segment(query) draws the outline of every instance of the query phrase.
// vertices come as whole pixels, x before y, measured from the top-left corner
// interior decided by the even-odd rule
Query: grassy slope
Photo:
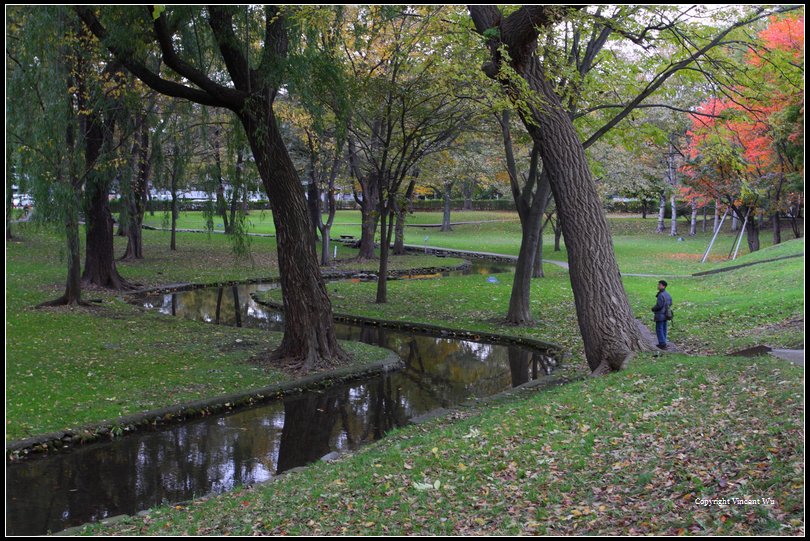
[[[658,359],[642,358],[625,372],[544,391],[395,432],[387,438],[333,464],[317,464],[272,483],[177,507],[164,507],[112,527],[93,526],[86,531],[98,534],[338,534],[343,535],[470,534],[796,534],[803,523],[803,475],[802,370],[775,359],[751,360],[673,355]],[[703,507],[697,499],[773,497],[775,505]]]
[[[656,359],[641,355],[628,371],[510,400],[491,408],[474,409],[422,426],[408,428],[335,464],[315,466],[266,486],[240,491],[178,509],[164,508],[104,531],[122,533],[459,533],[709,533],[798,533],[803,526],[803,371],[779,360],[669,355]],[[803,345],[803,259],[791,259],[708,277],[671,280],[671,289],[679,310],[670,338],[693,351],[721,353],[756,342],[777,346]],[[462,328],[505,331],[498,324],[505,310],[511,283],[502,276],[496,285],[476,275],[447,281],[391,282],[389,306],[373,305],[373,284],[337,284],[332,295],[337,309],[375,316],[433,322]],[[541,321],[536,328],[505,330],[552,340],[579,351],[573,302],[565,271],[549,266],[547,279],[534,281],[533,301]],[[24,321],[39,314],[26,307],[57,295],[63,271],[52,260],[50,265],[8,266],[9,330],[16,316],[24,328],[46,323]],[[243,273],[245,269],[213,269],[209,263],[179,272],[166,262],[154,268],[149,262],[126,267],[125,274],[146,281],[211,281]],[[636,314],[647,321],[654,294],[655,279],[626,277],[625,284]],[[702,507],[694,503],[697,497],[774,497],[776,506]],[[749,256],[760,259],[803,252],[803,241],[795,241]],[[667,251],[651,235],[640,244],[658,252],[659,268],[675,271],[682,266],[659,256]],[[25,244],[15,256],[21,261],[37,252]],[[195,257],[211,251],[209,241],[200,240]],[[53,347],[44,343],[25,357],[29,359]],[[616,240],[620,261],[633,259]],[[216,347],[217,338],[200,346],[203,354]],[[76,325],[78,320],[59,322],[61,332]],[[574,370],[584,371],[584,361],[574,356]],[[88,360],[100,351],[78,352]],[[143,354],[153,361],[159,347]],[[60,329],[50,329],[41,336],[56,336]],[[124,317],[121,332],[135,318]],[[163,344],[189,333],[177,332]],[[151,325],[139,313],[137,323]]]

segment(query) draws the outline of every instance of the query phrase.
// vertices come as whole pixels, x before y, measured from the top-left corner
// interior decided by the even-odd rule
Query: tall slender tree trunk
[[[677,236],[677,211],[676,198],[674,193],[670,195],[671,220],[670,236]]]
[[[402,200],[402,203],[397,205],[395,209],[396,216],[395,235],[393,251],[394,255],[404,255],[406,252],[404,242],[404,229],[407,215],[410,211],[414,195],[414,190],[419,171],[417,170],[409,182],[405,195]]]
[[[547,179],[545,175],[540,179],[546,186],[547,193],[543,207],[541,218],[541,224],[538,234],[537,250],[535,255],[533,269],[533,278],[540,278],[544,277],[543,260],[543,234],[550,220],[542,220],[551,201],[552,195]]]
[[[557,219],[553,226],[555,239],[554,242],[554,252],[560,252],[561,250],[562,226],[561,221],[559,215],[558,215]]]
[[[707,204],[704,204],[702,210],[703,210],[702,231],[704,234],[707,230]]]
[[[719,206],[720,208],[719,201],[715,199],[714,210],[714,214],[713,233],[717,231],[719,227],[720,221],[720,211]]]
[[[759,221],[752,211],[748,219],[746,226],[747,241],[750,253],[760,250],[760,226]]]
[[[311,180],[307,187],[307,205],[311,222],[313,233],[317,239],[321,221],[322,208],[321,197],[321,192],[317,182],[315,179],[315,172],[313,169]]]
[[[691,211],[690,229],[689,236],[696,236],[697,232],[697,204],[694,200],[691,204],[692,213]]]
[[[328,366],[337,360],[347,358],[337,342],[332,315],[332,307],[318,264],[314,237],[300,180],[279,132],[269,98],[254,101],[239,116],[245,128],[261,178],[270,201],[277,235],[279,268],[285,318],[285,330],[281,345],[273,354],[274,359],[287,359],[305,372],[317,366]]]
[[[660,198],[659,202],[659,206],[658,221],[656,231],[658,233],[663,233],[665,226],[664,224],[665,220],[665,214],[666,198],[664,192],[662,192]]]
[[[133,174],[130,191],[127,203],[128,212],[127,219],[127,235],[128,241],[123,260],[143,259],[143,237],[142,232],[143,220],[145,212],[146,194],[148,190],[148,179],[150,170],[149,131],[145,119],[143,119],[133,149],[133,155],[137,157],[137,166]]]
[[[448,232],[452,231],[451,222],[451,195],[452,187],[454,182],[445,182],[443,186],[444,187],[443,196],[443,214],[442,225],[439,231]]]
[[[515,270],[506,322],[513,325],[527,325],[534,322],[531,314],[530,297],[534,260],[536,255],[543,214],[536,208],[531,208],[525,219],[521,220],[522,232],[521,244]]]
[[[377,290],[375,302],[378,304],[383,304],[387,302],[387,286],[388,262],[390,249],[390,245],[394,226],[392,213],[385,210],[381,214],[381,234],[380,263],[377,282]]]
[[[773,244],[776,245],[781,243],[781,226],[779,212],[777,211],[772,214],[771,219],[772,224]]]
[[[224,181],[222,171],[221,148],[221,131],[219,126],[214,127],[214,150],[215,168],[217,177],[216,200],[217,213],[223,220],[223,228],[225,233],[231,233],[232,229],[228,219],[227,202],[225,195]]]

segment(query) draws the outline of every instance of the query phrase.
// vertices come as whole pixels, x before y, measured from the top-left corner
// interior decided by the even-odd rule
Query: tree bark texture
[[[656,230],[657,233],[663,233],[665,226],[665,210],[666,200],[665,195],[662,191],[659,203],[658,223]]]
[[[691,212],[690,229],[689,236],[696,236],[697,232],[697,203],[693,201],[691,205]]]
[[[332,308],[320,270],[315,249],[315,240],[306,202],[300,180],[279,132],[271,104],[261,100],[254,101],[239,117],[245,127],[262,181],[271,203],[277,236],[279,265],[285,317],[285,330],[281,346],[273,353],[273,357],[292,360],[303,372],[318,366],[327,366],[346,357],[337,342],[332,319]]]
[[[539,58],[534,54],[537,38],[536,24],[542,24],[543,17],[554,15],[539,8],[538,17],[523,17],[523,12],[502,21],[496,7],[469,6],[479,34],[498,26],[502,42],[509,45],[512,67],[523,77],[539,99],[529,101],[530,113],[521,107],[523,121],[542,157],[543,169],[547,174],[562,223],[569,257],[570,276],[581,334],[584,342],[587,361],[592,371],[598,374],[622,369],[635,352],[650,349],[641,336],[623,286],[606,217],[597,191],[592,179],[583,147],[571,120],[542,69]],[[496,65],[500,60],[497,43],[491,43],[491,52]],[[507,90],[515,98],[516,89],[508,86]],[[496,74],[497,70],[489,69],[488,74]]]
[[[537,60],[534,56],[524,76],[532,87],[547,101],[544,110],[534,109],[532,119],[527,119],[527,128],[540,150],[561,219],[569,257],[570,277],[576,305],[579,325],[584,342],[587,361],[592,371],[622,369],[634,352],[649,349],[640,334],[624,288],[615,258],[611,234],[599,197],[591,177],[584,151],[573,125],[549,83],[543,76]]]
[[[86,203],[86,242],[85,265],[82,279],[85,283],[117,290],[128,289],[132,287],[117,271],[114,253],[114,227],[112,215],[109,206],[109,179],[103,177],[103,172],[96,171],[104,143],[104,131],[99,115],[92,113],[84,117],[85,168],[88,172],[85,191]]]
[[[142,230],[143,220],[146,208],[146,194],[148,190],[148,180],[150,169],[149,140],[149,132],[144,118],[141,124],[133,149],[133,156],[137,157],[137,165],[133,173],[129,194],[126,198],[127,204],[127,227],[126,231],[128,240],[127,247],[122,259],[127,260],[144,259]]]

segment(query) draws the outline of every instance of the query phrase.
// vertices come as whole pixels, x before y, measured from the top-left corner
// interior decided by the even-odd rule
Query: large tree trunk
[[[270,103],[255,100],[240,116],[253,152],[258,170],[270,201],[277,235],[279,268],[285,318],[284,336],[281,345],[273,354],[273,358],[284,359],[306,371],[316,367],[330,366],[335,361],[347,358],[336,340],[331,304],[318,264],[313,233],[302,186],[300,180],[280,135]]]
[[[112,217],[109,207],[108,192],[102,189],[97,189],[89,194],[86,231],[86,248],[85,267],[81,279],[86,283],[118,290],[131,288],[132,284],[118,274],[114,254],[114,231]],[[88,187],[89,190],[94,182],[90,181]]]
[[[128,283],[117,271],[114,254],[114,243],[113,220],[109,205],[109,181],[96,171],[104,142],[104,134],[100,118],[95,114],[89,114],[84,119],[85,167],[87,172],[86,191],[86,243],[85,268],[81,278],[85,283],[118,290],[131,288],[132,284]]]
[[[522,119],[542,157],[544,172],[547,172],[565,236],[569,258],[570,276],[580,330],[584,342],[587,361],[592,371],[598,373],[622,369],[635,352],[650,349],[642,337],[627,298],[615,258],[611,234],[598,192],[592,179],[583,147],[570,117],[543,72],[540,60],[534,53],[536,37],[527,48],[510,52],[513,56],[512,65],[542,100],[542,106],[529,102],[530,112],[520,107]],[[475,21],[480,33],[492,26],[492,21],[483,21],[481,16]],[[492,65],[484,67],[489,76],[497,76],[497,69]],[[475,18],[477,6],[470,6]],[[499,60],[497,51],[493,48],[494,57]],[[529,32],[535,32],[529,23]]]

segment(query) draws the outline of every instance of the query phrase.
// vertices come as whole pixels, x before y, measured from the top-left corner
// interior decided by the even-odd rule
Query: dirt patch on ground
[[[703,258],[703,254],[685,253],[674,253],[667,256],[670,259],[685,261],[699,261]],[[720,255],[710,255],[707,261],[716,262],[721,262],[727,260],[727,257]]]

